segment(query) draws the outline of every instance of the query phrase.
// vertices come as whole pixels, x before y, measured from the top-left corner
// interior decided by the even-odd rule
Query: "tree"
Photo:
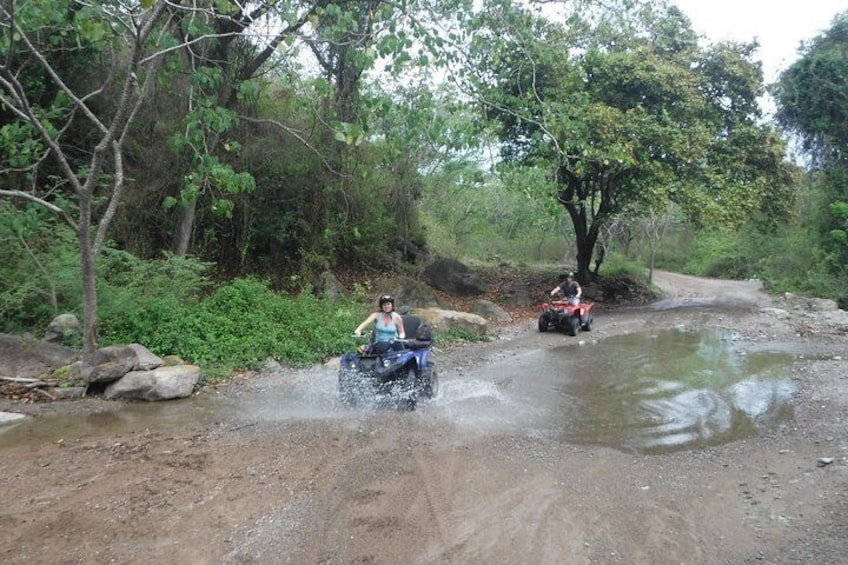
[[[814,178],[819,179],[825,196],[826,212],[822,229],[832,271],[843,277],[848,275],[848,166],[848,87],[845,80],[848,75],[848,11],[835,17],[829,29],[803,45],[800,58],[782,73],[774,88],[778,121],[801,138],[803,148],[811,158],[811,165],[822,173]]]
[[[147,99],[161,63],[183,45],[184,38],[166,33],[172,21],[215,9],[216,5],[184,7],[178,4],[151,0],[88,2],[73,0],[9,0],[0,4],[0,100],[6,113],[0,133],[5,142],[2,167],[14,184],[0,189],[0,196],[31,201],[56,213],[76,232],[80,254],[80,271],[83,293],[83,357],[91,364],[98,344],[96,262],[126,188],[124,144],[140,105]],[[69,56],[79,52],[99,66],[80,80],[78,68],[68,64]],[[47,84],[43,85],[31,81],[34,67]]]
[[[179,216],[173,243],[175,255],[184,256],[188,252],[194,227],[198,201],[204,196],[211,200],[213,212],[224,215],[232,214],[232,204],[226,196],[252,190],[254,186],[252,177],[246,173],[238,173],[217,154],[223,146],[224,153],[238,150],[237,144],[226,141],[225,136],[237,120],[236,109],[245,86],[263,73],[268,62],[279,56],[278,49],[286,42],[290,42],[326,9],[334,5],[328,0],[277,0],[269,2],[245,3],[209,1],[210,9],[189,11],[170,21],[171,30],[177,37],[184,38],[180,51],[181,66],[193,75],[186,111],[185,132],[178,145],[188,156],[188,168],[179,194],[166,200],[167,207],[178,205]],[[260,26],[275,30],[269,34],[259,31]]]
[[[676,8],[657,1],[608,3],[618,8],[572,12],[562,26],[504,1],[493,1],[482,11],[470,29],[476,30],[470,46],[472,92],[481,105],[485,116],[499,124],[503,159],[549,170],[553,195],[566,210],[574,226],[579,276],[586,277],[602,227],[625,210],[636,214],[673,200],[698,223],[734,222],[761,207],[781,180],[782,145],[769,127],[757,125],[756,97],[763,91],[760,66],[750,61],[753,45],[722,44],[710,50],[701,50],[687,18]]]
[[[830,28],[820,35],[805,43],[800,50],[800,58],[782,73],[773,90],[778,108],[777,118],[780,123],[800,136],[803,142],[803,148],[820,164],[832,160],[840,160],[848,156],[848,91],[845,78],[848,71],[848,11],[834,17]]]

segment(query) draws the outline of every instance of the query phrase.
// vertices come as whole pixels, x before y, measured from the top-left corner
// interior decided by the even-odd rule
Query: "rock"
[[[833,463],[834,459],[830,457],[823,457],[818,459],[817,464],[818,467],[824,467]]]
[[[375,293],[375,310],[376,308],[376,297],[380,295],[387,294],[392,295],[395,299],[395,307],[399,310],[405,307],[411,308],[432,307],[436,307],[440,305],[437,297],[432,289],[424,283],[411,277],[400,276],[382,280],[375,283],[374,287]]]
[[[165,363],[163,359],[157,356],[144,346],[136,343],[128,345],[135,352],[138,358],[134,370],[151,370],[163,366]]]
[[[783,309],[770,307],[766,307],[766,308],[759,309],[761,313],[774,317],[781,320],[785,320],[791,318],[792,316],[787,310]]]
[[[318,295],[322,296],[330,300],[336,300],[345,295],[345,289],[343,285],[331,271],[323,271],[319,276],[319,280],[315,289]]]
[[[74,361],[77,355],[73,349],[27,337],[23,337],[0,333],[0,375],[17,377],[32,378],[43,377],[52,373],[55,368],[70,364]]]
[[[270,357],[265,360],[260,369],[261,373],[277,373],[283,371],[283,366],[275,359]]]
[[[69,387],[53,387],[48,390],[48,393],[57,400],[66,400],[83,398],[85,396],[86,388],[79,386],[73,386]]]
[[[17,423],[25,419],[26,415],[18,413],[6,412],[0,412],[0,426],[9,425]]]
[[[120,379],[108,385],[104,392],[104,399],[124,399],[154,401],[187,397],[191,395],[200,377],[200,368],[193,365],[177,365],[175,366],[165,366],[149,371],[133,371],[128,373]]]
[[[476,314],[434,308],[414,309],[411,314],[419,316],[423,321],[430,324],[436,331],[446,331],[452,328],[458,328],[479,335],[485,335],[487,332],[487,322],[485,318]]]
[[[452,259],[442,258],[435,261],[426,267],[422,275],[424,280],[435,288],[457,296],[476,296],[485,293],[488,289],[488,285],[476,274],[471,271],[467,266],[460,262]]]
[[[135,368],[138,363],[138,357],[134,349],[126,345],[113,345],[98,349],[95,354],[94,365],[89,368],[84,368],[82,376],[86,383],[107,383],[119,379]]]
[[[501,289],[500,295],[504,302],[512,305],[521,306],[530,306],[536,303],[530,290],[526,287],[514,285],[508,285]]]
[[[45,330],[44,340],[51,343],[61,343],[68,335],[79,335],[81,326],[80,322],[76,315],[69,313],[57,315],[51,322]]]
[[[813,298],[808,299],[810,309],[817,312],[830,312],[834,311],[839,310],[837,301],[831,299]]]
[[[185,362],[180,356],[176,355],[167,355],[162,358],[164,362],[165,366],[176,366],[185,364]]]
[[[511,315],[498,305],[488,300],[477,300],[474,305],[474,313],[479,315],[489,320],[508,321],[512,319]]]

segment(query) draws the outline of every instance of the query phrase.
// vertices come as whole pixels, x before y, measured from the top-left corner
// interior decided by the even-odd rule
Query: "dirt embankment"
[[[599,311],[593,331],[576,339],[537,331],[528,317],[499,330],[499,340],[436,351],[443,383],[440,397],[412,414],[386,410],[345,410],[336,404],[332,367],[268,375],[207,390],[191,400],[154,407],[87,401],[56,404],[51,418],[42,409],[34,420],[0,433],[0,561],[11,564],[38,563],[386,563],[714,564],[718,563],[829,564],[848,563],[848,336],[836,316],[797,311],[764,295],[756,282],[726,282],[656,273],[656,283],[667,291],[667,301],[653,308]],[[653,454],[564,441],[545,418],[544,403],[570,375],[545,365],[552,355],[589,351],[603,356],[607,338],[648,329],[732,327],[746,341],[790,344],[795,352],[790,372],[797,387],[791,420],[726,445]],[[518,402],[535,394],[541,398],[537,413]],[[26,408],[4,402],[0,410]],[[482,394],[468,394],[472,382]]]

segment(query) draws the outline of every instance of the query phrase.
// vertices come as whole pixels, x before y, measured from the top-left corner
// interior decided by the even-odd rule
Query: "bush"
[[[58,313],[69,312],[81,313],[81,288],[79,272],[79,254],[75,236],[68,227],[58,222],[44,209],[37,205],[15,206],[11,202],[0,201],[0,321],[0,331],[10,333],[31,332],[39,334]]]
[[[252,278],[238,278],[221,285],[206,296],[191,296],[181,291],[178,284],[173,294],[168,292],[166,287],[158,287],[160,292],[140,294],[120,311],[102,319],[101,334],[104,342],[119,343],[140,342],[159,355],[177,354],[187,361],[222,372],[242,368],[257,368],[269,357],[290,365],[300,366],[317,362],[351,349],[356,345],[349,334],[365,315],[365,306],[350,300],[328,301],[305,292],[291,298],[273,291],[267,282]]]

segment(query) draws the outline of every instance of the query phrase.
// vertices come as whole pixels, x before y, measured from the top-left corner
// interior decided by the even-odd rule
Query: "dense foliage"
[[[836,17],[828,30],[807,42],[802,49],[800,58],[784,72],[775,88],[779,121],[801,138],[815,174],[807,180],[815,191],[823,196],[821,203],[822,215],[817,215],[818,222],[810,224],[821,244],[814,247],[829,272],[843,281],[848,277],[848,81],[848,11]],[[848,300],[848,292],[842,290],[841,297]]]
[[[776,221],[787,216],[792,179],[783,159],[785,145],[770,126],[761,124],[756,98],[764,91],[759,65],[750,60],[755,46],[724,43],[707,49],[701,48],[687,18],[677,8],[659,3],[620,3],[620,10],[586,15],[581,11],[569,12],[564,26],[507,2],[493,0],[471,25],[476,32],[472,41],[470,77],[486,117],[498,124],[503,159],[527,168],[543,168],[550,179],[547,190],[567,210],[574,228],[579,272],[586,276],[603,229],[624,213],[634,217],[675,203],[695,226],[738,226],[753,213],[765,209]]]
[[[703,44],[682,12],[663,0],[576,0],[558,3],[499,0],[381,1],[275,0],[267,2],[197,1],[189,8],[179,3],[142,1],[8,0],[0,8],[0,331],[38,331],[57,313],[72,310],[84,318],[88,352],[99,342],[135,341],[209,365],[252,366],[271,355],[295,363],[322,358],[343,347],[351,324],[366,310],[355,295],[331,305],[311,295],[312,285],[325,270],[376,268],[415,275],[432,255],[488,261],[562,262],[579,267],[584,277],[614,258],[617,265],[662,266],[716,276],[763,277],[771,287],[845,298],[848,258],[848,170],[846,162],[846,14],[837,18],[829,31],[809,41],[775,89],[781,125],[798,134],[812,159],[809,173],[786,162],[786,143],[760,113],[757,101],[765,89],[754,43]]]

